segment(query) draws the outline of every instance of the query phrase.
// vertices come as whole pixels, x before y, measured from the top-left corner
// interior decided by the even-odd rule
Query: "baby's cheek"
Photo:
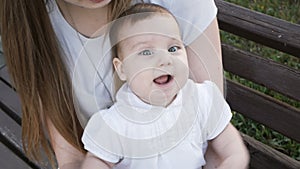
[[[188,64],[188,62],[187,57],[182,57],[184,58],[180,58],[179,61],[184,65],[187,67],[189,67]]]
[[[176,61],[176,65],[175,65],[177,70],[182,71],[180,72],[184,73],[188,72],[189,68],[187,60],[181,59],[177,59]]]

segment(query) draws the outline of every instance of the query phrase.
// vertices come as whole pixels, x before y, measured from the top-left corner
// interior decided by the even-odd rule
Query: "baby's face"
[[[120,43],[118,54],[122,61],[115,59],[114,62],[116,68],[119,74],[121,79],[127,81],[132,91],[141,99],[145,102],[153,105],[162,106],[166,106],[172,102],[178,92],[187,81],[189,71],[186,50],[181,40],[179,28],[174,18],[169,15],[155,15],[155,16],[145,19],[127,27],[123,26],[120,34],[126,35],[127,38]]]

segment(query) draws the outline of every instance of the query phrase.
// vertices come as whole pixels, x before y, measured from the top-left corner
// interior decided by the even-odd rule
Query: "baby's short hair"
[[[175,18],[169,10],[159,5],[150,3],[137,3],[129,8],[119,15],[115,21],[110,25],[109,36],[111,44],[113,47],[114,52],[117,52],[118,48],[118,45],[120,41],[118,34],[124,25],[125,23],[134,24],[137,22],[145,19],[150,18],[158,14],[168,14],[170,15],[176,20]]]

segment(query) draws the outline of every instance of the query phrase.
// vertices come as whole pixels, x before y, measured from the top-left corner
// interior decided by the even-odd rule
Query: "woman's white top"
[[[177,96],[171,104],[167,107],[152,106],[140,100],[130,89],[126,83],[120,88],[117,94],[116,103],[108,109],[101,110],[93,115],[90,119],[85,128],[82,139],[85,149],[104,160],[113,163],[117,163],[114,168],[117,169],[139,169],[143,168],[160,169],[198,169],[205,165],[204,155],[207,147],[207,141],[213,139],[220,134],[229,123],[232,116],[231,111],[228,105],[217,87],[213,82],[207,81],[201,84],[195,83],[189,79],[185,86],[179,92]]]
[[[69,68],[73,84],[74,98],[76,105],[78,118],[84,128],[87,122],[87,121],[92,114],[102,109],[110,107],[112,105],[115,94],[114,76],[113,74],[112,57],[110,51],[110,44],[108,40],[104,40],[106,36],[101,36],[94,38],[87,38],[76,31],[64,18],[56,4],[55,0],[50,1],[48,6],[49,14],[54,30],[61,45],[64,53],[66,55],[65,59]],[[216,17],[217,9],[213,0],[144,0],[144,2],[149,2],[158,4],[168,9],[177,19],[181,28],[184,42],[187,46],[202,33],[212,21]],[[133,0],[132,4],[139,2],[139,0]]]

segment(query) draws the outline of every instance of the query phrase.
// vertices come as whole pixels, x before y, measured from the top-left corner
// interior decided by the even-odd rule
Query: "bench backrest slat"
[[[224,69],[234,74],[256,83],[264,86],[269,89],[271,89],[296,100],[300,100],[300,71],[289,67],[279,63],[273,61],[269,59],[263,58],[254,54],[236,48],[229,45],[223,44],[222,47],[223,61]]]
[[[242,136],[246,143],[249,150],[250,154],[254,154],[251,157],[250,168],[253,169],[299,169],[300,167],[300,162],[295,160],[284,154],[273,149],[267,147],[262,143],[249,136],[243,134]]]
[[[300,58],[300,25],[290,23],[283,20],[279,19],[245,8],[226,2],[222,0],[215,0],[216,4],[218,7],[218,19],[220,28],[225,31],[232,33],[250,40],[252,40],[262,44],[295,56]]]
[[[300,113],[299,109],[297,109],[291,106],[281,102],[271,97],[239,84],[228,79],[226,84],[228,89],[226,94],[226,98],[230,105],[232,109],[243,114],[244,115],[277,131],[283,134],[300,142],[299,128],[300,128]]]

